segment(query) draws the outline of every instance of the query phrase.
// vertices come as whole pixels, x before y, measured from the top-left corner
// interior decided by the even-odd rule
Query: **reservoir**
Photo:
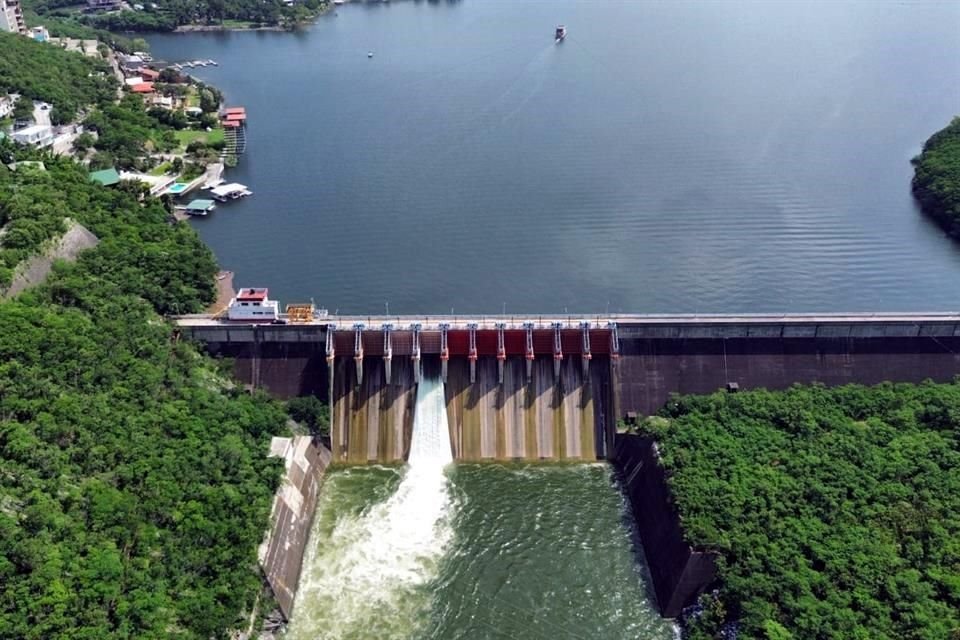
[[[343,5],[304,31],[151,36],[154,56],[174,60],[215,58],[221,65],[191,71],[226,91],[229,103],[245,105],[249,115],[248,152],[228,178],[250,186],[254,197],[224,206],[195,226],[240,286],[266,286],[283,302],[309,300],[344,313],[415,313],[689,312],[770,312],[952,310],[958,308],[960,250],[916,210],[910,194],[911,160],[927,137],[960,111],[960,3],[935,1],[875,2],[520,2],[465,0],[458,2],[395,2]],[[568,37],[556,46],[552,37],[557,24],[566,24]]]

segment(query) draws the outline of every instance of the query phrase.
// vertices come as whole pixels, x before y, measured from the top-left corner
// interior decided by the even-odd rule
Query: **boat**
[[[211,59],[208,59],[207,62],[209,65],[214,66],[218,66],[218,64],[215,60]]]
[[[374,55],[375,54],[371,51],[368,51],[367,57],[370,58],[372,58]]]
[[[241,288],[237,295],[231,299],[227,308],[227,319],[231,321],[264,322],[271,323],[280,321],[279,306],[277,301],[268,298],[268,288]]]
[[[555,32],[555,42],[558,43],[562,41],[566,36],[567,33],[565,25],[557,25]]]
[[[237,183],[230,183],[214,187],[210,191],[213,198],[222,202],[229,200],[236,200],[253,194],[248,190],[247,186]]]

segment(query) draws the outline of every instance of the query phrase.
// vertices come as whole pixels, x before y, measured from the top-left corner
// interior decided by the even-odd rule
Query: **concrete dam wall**
[[[413,393],[418,373],[424,368],[445,373],[452,446],[457,459],[590,459],[611,457],[615,422],[632,412],[640,416],[657,413],[673,393],[709,393],[726,387],[782,389],[796,383],[846,384],[855,383],[950,381],[960,373],[960,316],[952,314],[854,315],[817,316],[632,316],[615,318],[480,318],[332,318],[308,324],[238,325],[206,317],[178,319],[182,335],[205,342],[209,353],[233,359],[233,374],[243,383],[281,398],[311,394],[329,400],[333,410],[334,458],[336,462],[400,461],[406,458],[411,433]]]
[[[501,385],[497,359],[490,357],[479,357],[471,384],[468,360],[450,360],[445,388],[453,458],[460,460],[559,459],[592,460],[605,456],[604,432],[610,423],[609,369],[600,362],[590,368],[585,384],[581,363],[569,358],[560,367],[560,380],[557,384],[552,361],[541,359],[533,361],[531,378],[527,379],[524,359],[509,359],[504,362],[503,381]],[[335,366],[331,420],[331,443],[335,462],[356,463],[404,461],[408,455],[412,430],[416,388],[413,362],[407,359],[393,361],[390,384],[386,382],[383,360],[368,357],[363,364],[364,374],[360,385],[355,384],[355,363],[348,359],[338,359]],[[440,360],[427,358],[423,364],[425,376],[440,376]]]

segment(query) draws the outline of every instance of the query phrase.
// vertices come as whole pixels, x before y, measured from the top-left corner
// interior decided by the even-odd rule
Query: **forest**
[[[88,226],[102,241],[73,264],[58,264],[46,283],[0,305],[0,638],[82,640],[113,638],[225,639],[231,629],[242,628],[261,587],[255,552],[266,528],[281,464],[265,457],[270,436],[287,431],[281,404],[238,389],[192,346],[182,341],[159,314],[201,310],[213,297],[214,258],[188,225],[170,224],[167,209],[130,187],[110,189],[89,181],[85,168],[71,161],[2,143],[0,149],[0,212],[5,226],[4,253],[14,232],[20,251],[28,251],[54,233],[66,215]],[[41,160],[46,168],[8,170],[4,165],[23,160]]]
[[[88,58],[14,34],[0,33],[0,94],[19,93],[30,99],[52,103],[51,120],[55,125],[71,121],[82,107],[111,100],[116,97],[117,82],[106,63]]]
[[[691,640],[726,638],[735,628],[739,639],[955,640],[960,637],[960,382],[952,384],[884,384],[874,387],[796,387],[781,392],[757,391],[676,397],[657,416],[642,423],[640,430],[655,437],[688,541],[696,547],[718,551],[721,585],[715,596],[704,597],[702,615],[689,619],[685,636]]]
[[[250,26],[264,26],[293,25],[317,15],[327,6],[326,0],[306,0],[289,5],[281,0],[158,0],[154,3],[145,3],[142,10],[128,10],[105,13],[80,15],[76,13],[76,2],[72,0],[31,0],[26,4],[42,20],[53,18],[63,20],[77,20],[90,27],[125,32],[171,31],[179,26],[192,24],[219,25],[227,22],[244,23]]]
[[[960,238],[960,117],[956,117],[948,126],[936,133],[927,140],[920,155],[913,159],[915,174],[912,184],[913,193],[924,211],[934,219],[954,238]]]

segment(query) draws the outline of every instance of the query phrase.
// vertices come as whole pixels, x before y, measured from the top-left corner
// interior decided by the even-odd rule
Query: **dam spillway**
[[[363,328],[330,332],[326,347],[331,404],[331,445],[335,461],[351,463],[404,461],[411,437],[415,388],[425,371],[445,381],[448,418],[454,458],[464,461],[523,459],[593,460],[604,457],[610,412],[609,402],[610,330],[564,329],[556,326],[546,329],[508,330],[502,327],[428,330],[367,330]]]

